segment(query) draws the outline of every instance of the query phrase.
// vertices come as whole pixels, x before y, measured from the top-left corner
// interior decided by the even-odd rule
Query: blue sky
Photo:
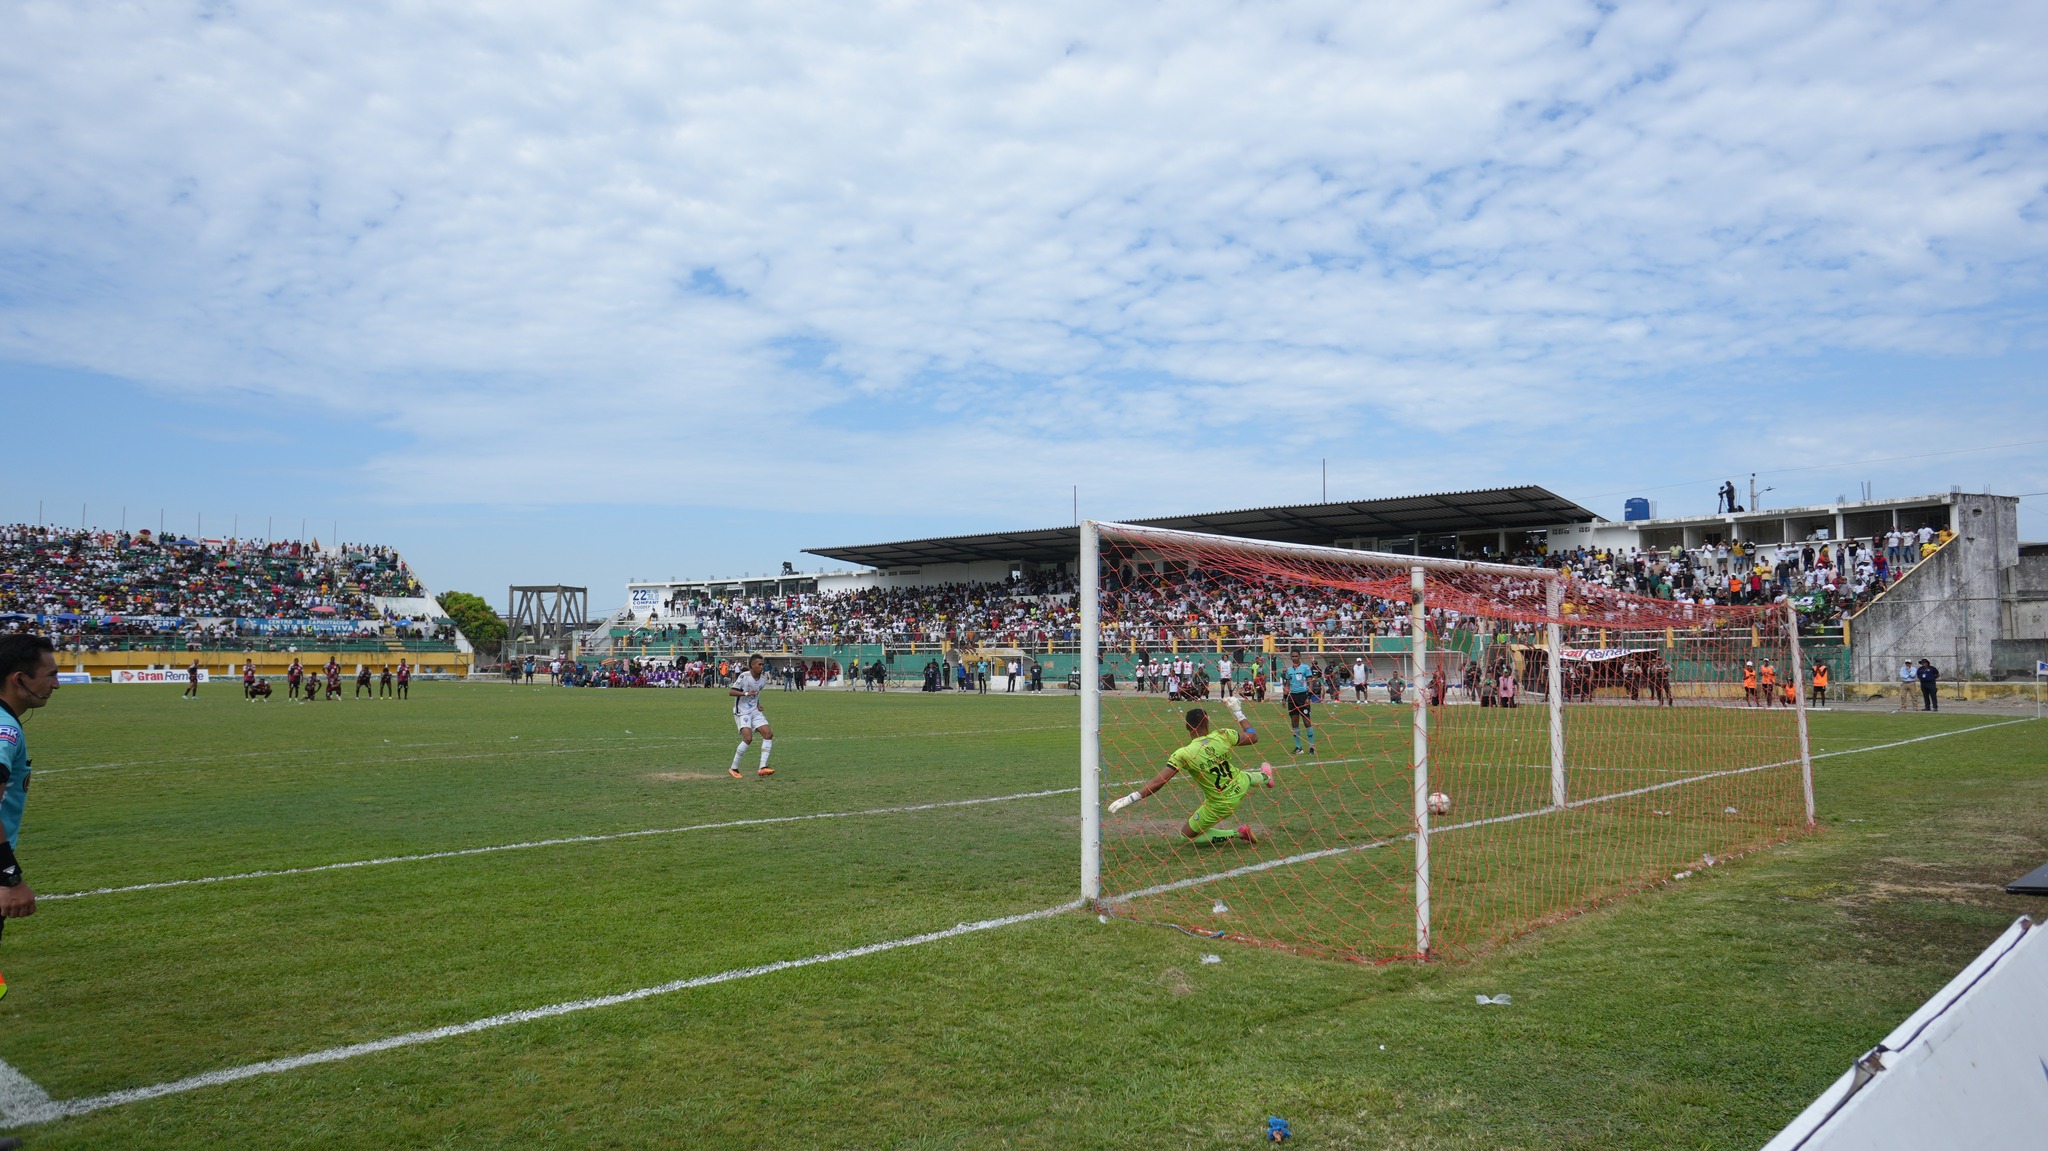
[[[606,605],[625,579],[764,571],[814,545],[1065,522],[1075,484],[1088,516],[1137,516],[1317,499],[1325,457],[1334,498],[1539,482],[1611,516],[1636,492],[1671,512],[1711,510],[1715,484],[1756,470],[1777,503],[1965,489],[2048,493],[2048,283],[2048,13],[2027,4],[1214,3],[1104,11],[1101,5],[139,4],[115,7],[28,2],[0,10],[0,367],[14,447],[0,517],[173,525],[380,540],[401,546],[432,584],[501,596],[507,582],[586,582]],[[2048,495],[2030,495],[2022,533],[2048,540]]]

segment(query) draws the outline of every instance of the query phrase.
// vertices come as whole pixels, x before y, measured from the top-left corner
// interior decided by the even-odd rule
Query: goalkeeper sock
[[[737,747],[731,763],[731,770],[736,771],[739,769],[740,763],[745,751],[747,750],[748,744],[742,741]]]
[[[772,739],[763,739],[761,743],[760,756],[758,768],[767,768],[772,748]]]

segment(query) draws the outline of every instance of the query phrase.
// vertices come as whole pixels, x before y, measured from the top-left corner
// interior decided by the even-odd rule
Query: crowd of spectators
[[[423,615],[405,617],[380,609],[375,599],[423,596],[424,589],[395,549],[370,544],[326,549],[302,543],[155,537],[147,530],[130,533],[13,524],[0,526],[0,625],[37,630],[64,644],[99,646],[111,641],[171,633],[188,642],[223,642],[259,636],[276,639],[380,634],[388,627],[415,638],[453,638],[448,624]]]
[[[528,657],[506,663],[505,672],[515,681],[534,682],[539,675],[560,686],[589,687],[725,688],[742,671],[742,662],[736,658],[676,660],[657,658],[613,658],[595,662]],[[836,662],[820,660],[805,661],[779,661],[768,669],[769,678],[789,692],[827,684],[840,670]]]
[[[999,582],[863,588],[847,591],[670,602],[644,634],[681,641],[690,622],[711,651],[795,651],[806,645],[947,645],[1043,650],[1078,639],[1079,614],[1073,578],[1060,573],[1040,573]],[[1570,595],[1590,626],[1659,613],[1652,601],[1705,606],[1755,606],[1794,600],[1808,628],[1832,625],[1864,604],[1948,540],[1950,533],[1928,527],[1870,539],[1816,540],[1774,545],[1719,543],[1688,549],[1586,549],[1516,557],[1523,565],[1564,569],[1576,578]],[[1102,641],[1112,648],[1162,649],[1177,642],[1275,637],[1280,639],[1400,637],[1411,627],[1405,595],[1376,596],[1361,590],[1269,575],[1218,572],[1195,563],[1152,563],[1136,555],[1114,558],[1107,567]],[[1526,610],[1499,625],[1504,633],[1533,633],[1540,625],[1527,619],[1544,612],[1545,580],[1495,581],[1485,595]],[[1430,610],[1432,628],[1458,628],[1459,612],[1439,607]]]
[[[1832,625],[1858,609],[1953,537],[1951,532],[1925,525],[1915,530],[1890,532],[1883,536],[1835,541],[1817,539],[1785,544],[1716,543],[1695,548],[1604,550],[1583,548],[1545,557],[1544,565],[1568,570],[1580,580],[1632,594],[1684,603],[1749,605],[1779,602],[1789,597],[1803,600],[1809,625]]]
[[[698,628],[711,648],[730,651],[747,649],[794,650],[804,645],[958,643],[970,638],[986,646],[1041,647],[1078,638],[1079,622],[1072,577],[1062,574],[1036,574],[993,583],[953,583],[929,586],[865,588],[852,591],[712,600],[693,606]],[[670,610],[692,610],[680,603]]]

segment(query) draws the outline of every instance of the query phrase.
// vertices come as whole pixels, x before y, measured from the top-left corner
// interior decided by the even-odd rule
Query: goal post
[[[1430,801],[1428,710],[1424,685],[1428,680],[1425,595],[1426,579],[1423,567],[1410,566],[1410,652],[1414,688],[1412,705],[1413,815],[1413,896],[1415,909],[1416,955],[1427,956],[1431,951],[1429,839]]]
[[[1794,690],[1802,793],[1805,823],[1809,829],[1815,825],[1815,805],[1812,776],[1812,767],[1807,710],[1807,679],[1799,637],[1798,610],[1788,596],[1784,604],[1786,633],[1790,657],[1791,679]]]
[[[1296,545],[1104,522],[1084,522],[1080,536],[1082,896],[1105,914],[1323,954],[1366,959],[1467,953],[1566,914],[1805,830],[1810,782],[1799,661],[1786,612],[1777,605],[1727,607],[1649,599],[1548,568]],[[1228,727],[1226,696],[1240,700],[1252,733],[1204,787],[1178,779],[1143,801],[1108,812],[1103,801],[1141,786],[1200,730]],[[1797,702],[1765,686],[1783,666]]]
[[[1100,729],[1101,701],[1100,619],[1101,599],[1099,549],[1100,534],[1094,521],[1081,524],[1079,549],[1080,699],[1081,893],[1084,900],[1092,901],[1101,897],[1100,868],[1101,864]]]

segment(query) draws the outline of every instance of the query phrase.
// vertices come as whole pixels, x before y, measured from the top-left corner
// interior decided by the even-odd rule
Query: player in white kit
[[[735,678],[728,693],[733,698],[734,716],[741,738],[728,771],[734,779],[743,778],[740,768],[741,760],[757,731],[762,738],[757,774],[761,778],[775,773],[768,765],[772,749],[773,732],[760,707],[760,695],[767,682],[764,657],[756,654],[749,659],[746,669]]]

